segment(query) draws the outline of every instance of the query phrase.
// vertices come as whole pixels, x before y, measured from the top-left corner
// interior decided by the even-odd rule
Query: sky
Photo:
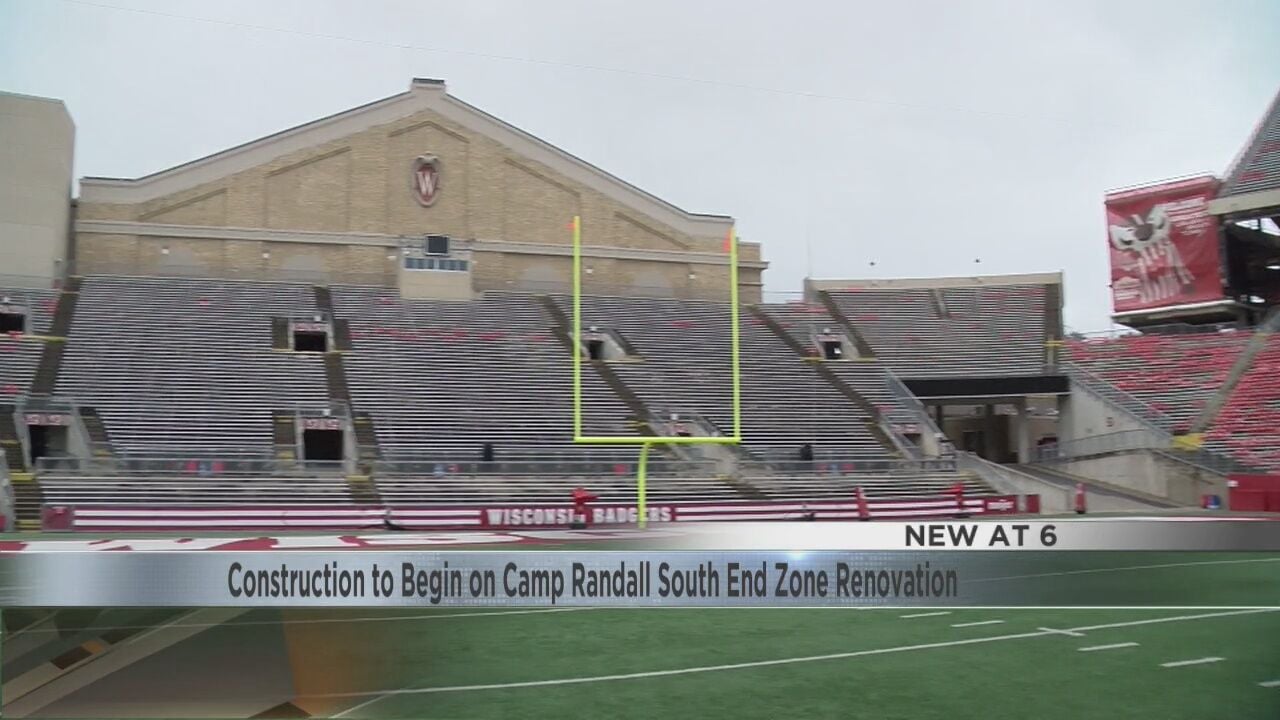
[[[763,244],[767,299],[799,294],[803,278],[923,277],[1061,271],[1065,277],[1066,324],[1079,332],[1107,329],[1111,310],[1102,199],[1108,189],[1227,168],[1280,86],[1280,0],[1070,0],[903,0],[899,2],[710,0],[584,1],[286,0],[0,0],[0,90],[63,99],[77,126],[76,175],[131,177],[147,174],[407,89],[411,77],[444,78],[453,94],[688,211],[733,215],[742,239]]]

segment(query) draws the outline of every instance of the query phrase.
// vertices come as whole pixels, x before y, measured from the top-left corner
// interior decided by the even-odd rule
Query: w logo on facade
[[[424,155],[414,159],[412,174],[412,187],[414,195],[419,204],[425,207],[430,207],[435,201],[438,195],[440,187],[440,162],[437,157]]]

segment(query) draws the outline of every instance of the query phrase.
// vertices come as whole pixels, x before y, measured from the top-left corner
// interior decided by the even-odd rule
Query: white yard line
[[[1138,642],[1124,642],[1122,643],[1118,643],[1077,648],[1078,652],[1091,652],[1140,646]]]
[[[1265,688],[1271,688],[1280,687],[1280,678],[1275,680],[1265,681],[1257,683],[1259,686]]]
[[[1084,637],[1084,633],[1077,632],[1070,630],[1057,629],[1045,627],[1038,627],[1039,630],[1049,633],[1059,634],[1072,637]]]
[[[1050,636],[1058,633],[1039,631],[1031,632],[837,653],[727,664],[609,675],[588,676],[504,683],[377,690],[327,694],[307,697],[342,698],[356,698],[369,697],[369,699],[334,715],[335,718],[344,717],[388,697],[403,695],[414,695],[586,684],[725,671],[825,661],[926,650]],[[1280,608],[1260,608],[1147,619],[1072,628],[1071,632],[1081,632],[1262,613],[1277,612]]]
[[[969,622],[952,624],[951,627],[956,628],[961,628],[1002,624],[1006,621],[998,619],[990,620]]]
[[[902,615],[899,617],[905,619],[942,616],[951,614],[951,611],[938,611],[936,612],[927,612]]]
[[[1166,668],[1170,668],[1197,665],[1202,664],[1215,663],[1225,660],[1225,658],[1219,657],[1206,657],[1194,659],[1161,663],[1160,667]]]

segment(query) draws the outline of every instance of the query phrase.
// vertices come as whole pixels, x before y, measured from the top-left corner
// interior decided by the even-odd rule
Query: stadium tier
[[[927,288],[887,287],[863,287],[826,291],[839,311],[865,339],[876,356],[903,378],[1039,376],[1048,370],[1046,342],[1055,338],[1050,286],[1037,284],[1005,284],[984,286]]]
[[[274,352],[271,344],[272,316],[313,317],[317,312],[311,286],[301,284],[144,278],[91,277],[84,280],[55,393],[97,409],[117,454],[167,457],[265,455],[273,454],[272,413],[275,408],[328,404],[323,361],[320,355]]]
[[[485,442],[494,445],[494,456],[505,460],[535,457],[586,456],[587,450],[573,444],[570,361],[567,348],[558,340],[551,320],[532,295],[494,294],[473,302],[404,301],[387,288],[338,287],[333,292],[335,315],[350,320],[352,349],[344,358],[353,407],[372,415],[383,456],[389,460],[480,460]],[[585,430],[600,435],[634,435],[628,408],[593,371],[584,372]]]
[[[0,333],[0,403],[11,402],[17,395],[26,393],[35,375],[43,348],[39,338],[48,332],[53,317],[58,291],[12,287],[0,287],[0,314],[8,316],[10,326]]]
[[[1215,420],[1204,435],[1205,448],[1234,455],[1250,466],[1268,470],[1280,470],[1280,337],[1270,335],[1265,338],[1265,344],[1230,394]]]
[[[727,304],[704,301],[633,298],[586,297],[582,305],[583,326],[609,329],[626,339],[634,355],[613,369],[651,410],[706,418],[725,435],[731,431],[730,309]],[[878,419],[813,372],[806,357],[787,345],[756,315],[741,323],[741,393],[747,400],[742,409],[744,448],[763,457],[796,459],[799,447],[811,443],[817,457],[884,457],[891,450],[871,429]],[[809,333],[803,331],[796,342],[807,348],[815,347]],[[767,304],[759,309],[770,316],[783,310]],[[558,298],[562,308],[569,309],[569,299]]]
[[[1191,421],[1223,384],[1233,364],[1248,343],[1252,333],[1243,331],[1185,334],[1154,334],[1126,336],[1112,339],[1076,340],[1067,342],[1068,357],[1072,363],[1134,398],[1146,407],[1149,417],[1156,420],[1171,432],[1186,432]]]

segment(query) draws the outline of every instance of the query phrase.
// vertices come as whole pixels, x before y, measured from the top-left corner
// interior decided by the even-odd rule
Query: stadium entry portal
[[[572,236],[573,254],[572,263],[573,343],[573,404],[574,442],[582,444],[609,445],[638,445],[640,450],[637,466],[637,516],[639,527],[643,528],[647,525],[646,510],[646,480],[648,455],[651,447],[659,444],[712,445],[738,445],[741,441],[740,346],[738,268],[738,243],[733,227],[726,232],[725,247],[729,257],[732,414],[732,436],[676,437],[589,436],[583,435],[582,372],[583,355],[581,306],[582,294],[582,237],[581,216],[574,216],[572,222]]]

